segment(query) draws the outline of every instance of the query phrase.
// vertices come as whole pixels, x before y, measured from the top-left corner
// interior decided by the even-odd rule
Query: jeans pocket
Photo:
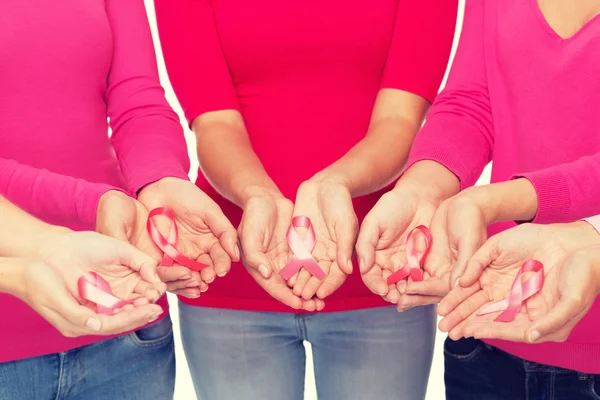
[[[157,347],[173,340],[173,334],[172,323],[169,315],[153,324],[144,327],[136,331],[132,332],[128,335],[129,339],[136,345],[140,347]]]
[[[460,339],[456,342],[449,338],[445,340],[444,347],[444,355],[449,358],[458,361],[469,361],[475,358],[481,351],[485,349],[485,343],[479,340],[470,338],[468,339]]]
[[[589,389],[593,399],[595,399],[600,400],[600,382],[598,379],[600,376],[596,375],[593,375],[588,379],[589,383]]]

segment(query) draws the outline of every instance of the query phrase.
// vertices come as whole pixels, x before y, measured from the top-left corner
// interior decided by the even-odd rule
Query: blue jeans
[[[240,311],[189,306],[180,302],[179,308],[183,343],[198,397],[203,400],[304,400],[305,356],[303,341],[309,341],[312,345],[317,392],[320,400],[367,400],[378,399],[411,400],[424,399],[433,353],[436,317],[433,306],[415,308],[399,314],[394,307],[389,307],[343,312],[294,315],[296,314]]]
[[[64,352],[3,363],[0,363],[0,399],[7,400],[168,400],[173,398],[175,378],[175,358],[171,320],[167,317],[157,323],[133,333]]]
[[[447,339],[444,347],[446,396],[446,400],[563,400],[600,399],[600,375],[587,374],[541,364],[524,360],[495,348],[475,339],[462,339],[458,341]]]

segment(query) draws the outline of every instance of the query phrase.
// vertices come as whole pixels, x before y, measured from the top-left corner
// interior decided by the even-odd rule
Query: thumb
[[[209,228],[212,232],[219,240],[221,246],[233,261],[240,261],[240,251],[237,243],[238,239],[237,232],[227,217],[225,216],[220,208],[216,207],[217,208],[206,214],[206,222]]]
[[[560,300],[556,306],[551,309],[546,316],[542,317],[539,321],[533,323],[527,332],[527,337],[528,342],[533,343],[546,336],[557,332],[571,321],[575,317],[583,311],[584,307],[581,302],[573,298],[565,298]],[[567,339],[565,337],[561,339]]]
[[[158,275],[157,270],[158,264],[153,258],[130,244],[125,242],[117,241],[115,244],[117,255],[120,264],[128,267],[134,271],[138,272],[145,281],[153,283],[158,283],[162,282]]]
[[[243,255],[242,255],[245,263],[249,268],[257,269],[261,276],[266,279],[270,278],[272,273],[272,267],[270,261],[261,245],[261,235],[243,235],[248,238],[246,240],[242,239]]]
[[[481,238],[476,232],[472,232],[461,237],[458,242],[458,252],[457,259],[451,272],[450,279],[450,284],[453,287],[457,285],[459,280],[466,270],[468,262],[481,246]],[[472,281],[469,286],[474,283]]]
[[[337,252],[337,261],[338,265],[343,272],[348,275],[352,273],[353,268],[352,259],[357,233],[357,223],[355,219],[354,220],[337,223],[335,227],[335,232]]]
[[[455,285],[457,277],[459,281],[460,286],[465,287],[469,287],[476,283],[481,276],[483,270],[489,266],[498,256],[498,242],[496,238],[492,237],[485,242],[467,261],[464,268],[464,272],[460,275],[457,275],[454,281],[451,280],[451,285]]]
[[[373,266],[375,261],[375,254],[376,246],[379,240],[380,234],[379,224],[372,218],[367,215],[363,222],[359,232],[356,244],[356,250],[359,263],[360,273],[365,274],[369,272]]]

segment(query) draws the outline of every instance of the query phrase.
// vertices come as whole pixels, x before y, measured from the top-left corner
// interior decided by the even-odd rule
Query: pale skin
[[[199,273],[177,264],[169,267],[160,266],[158,272],[161,278],[167,285],[169,291],[189,298],[198,298],[201,292],[208,290],[208,285],[217,277],[224,277],[230,269],[232,260],[237,262],[240,258],[240,251],[237,242],[237,234],[235,229],[224,215],[218,205],[191,182],[183,179],[166,177],[145,187],[139,192],[137,200],[117,191],[110,191],[103,195],[98,206],[96,231],[129,242],[153,257],[160,262],[162,253],[151,240],[146,229],[146,223],[149,211],[158,207],[168,207],[174,212],[179,232],[177,249],[186,256],[210,266]],[[170,225],[167,219],[157,218],[154,222],[164,236],[168,236]]]
[[[399,312],[413,306],[437,303],[450,289],[464,270],[466,262],[486,239],[485,228],[489,223],[513,220],[529,221],[534,219],[537,211],[537,196],[533,187],[526,179],[521,179],[470,189],[458,195],[458,181],[450,172],[441,166],[430,173],[420,173],[422,162],[410,168],[396,186],[394,190],[382,198],[366,219],[360,232],[357,247],[358,254],[363,253],[367,264],[361,270],[366,285],[389,301],[398,305]],[[435,238],[430,255],[425,264],[425,281],[420,283],[403,281],[390,288],[385,288],[385,277],[406,263],[406,257],[402,246],[408,232],[414,228],[416,220],[430,227]],[[562,0],[538,0],[539,6],[548,23],[560,37],[567,38],[573,36],[588,22],[600,13],[600,4],[594,0],[587,0],[580,2],[570,2]],[[426,186],[429,194],[417,196],[418,188],[424,191]],[[376,258],[373,254],[379,254],[380,263],[371,262]],[[375,241],[378,233],[387,240]],[[394,223],[388,223],[387,218],[394,218]],[[432,203],[437,211],[431,214]],[[454,190],[446,189],[454,183]],[[408,210],[420,210],[411,214]],[[377,253],[372,250],[376,245]]]
[[[467,263],[467,268],[460,281],[460,286],[455,287],[443,300],[438,307],[438,312],[443,318],[439,328],[455,340],[464,337],[506,340],[531,343],[565,341],[573,329],[592,306],[600,289],[600,236],[588,222],[577,222],[570,224],[542,225],[525,224],[505,231],[488,240]],[[493,321],[499,313],[477,316],[478,312],[486,305],[506,298],[519,268],[530,259],[541,261],[544,267],[545,281],[541,291],[525,301],[513,322],[505,323]]]
[[[352,207],[351,198],[378,190],[394,180],[404,164],[412,141],[421,124],[429,104],[421,97],[395,89],[382,89],[379,93],[366,136],[339,160],[303,183],[298,190],[295,203],[285,198],[267,173],[253,150],[241,115],[237,111],[227,110],[202,114],[193,121],[192,126],[197,138],[198,155],[203,173],[220,194],[245,210],[239,230],[243,255],[247,270],[261,286],[275,298],[294,309],[319,310],[324,307],[324,299],[340,287],[352,269],[352,252],[358,229],[357,219]],[[318,241],[312,254],[327,275],[321,282],[312,277],[303,269],[287,283],[278,274],[291,256],[285,236],[293,215],[308,215],[312,220]],[[381,154],[395,154],[395,157],[382,157]]]
[[[91,232],[73,232],[65,228],[51,226],[32,217],[0,197],[0,214],[2,221],[0,228],[0,291],[17,297],[28,304],[65,336],[72,337],[87,335],[111,335],[133,330],[158,319],[163,309],[153,303],[166,291],[166,285],[161,282],[156,272],[157,266],[153,259],[129,244]],[[76,282],[81,275],[92,271],[98,273],[110,284],[114,294],[121,299],[138,299],[133,303],[111,315],[98,315],[79,295]]]

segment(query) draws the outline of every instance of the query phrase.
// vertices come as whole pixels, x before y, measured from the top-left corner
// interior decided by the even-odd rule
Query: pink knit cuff
[[[76,200],[76,204],[77,214],[80,221],[92,230],[96,229],[97,212],[100,199],[105,193],[111,190],[124,191],[118,188],[104,184],[95,184],[86,182],[86,187],[81,190],[80,194]]]
[[[571,208],[571,202],[569,188],[566,180],[562,173],[555,168],[548,168],[548,169],[522,174],[516,174],[510,179],[524,178],[529,180],[534,187],[538,198],[538,208],[536,216],[531,222],[542,224],[552,223],[573,222],[573,218]]]

